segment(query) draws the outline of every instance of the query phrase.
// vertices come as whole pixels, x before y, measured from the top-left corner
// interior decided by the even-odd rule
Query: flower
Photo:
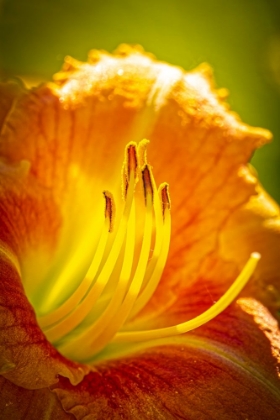
[[[277,321],[279,306],[279,263],[280,227],[279,208],[260,186],[252,169],[247,163],[255,149],[270,140],[271,134],[263,129],[247,127],[224,103],[225,90],[214,90],[210,67],[203,65],[189,73],[156,60],[138,47],[120,46],[114,55],[92,50],[85,64],[68,57],[61,72],[54,76],[54,81],[28,91],[17,83],[1,84],[1,174],[0,183],[1,211],[0,356],[1,418],[18,419],[58,419],[229,419],[278,419],[280,399],[280,336]],[[252,277],[236,301],[230,287],[237,278],[247,281]],[[173,327],[193,321],[193,331],[179,335]],[[199,327],[197,316],[211,311],[213,319]],[[224,295],[226,310],[213,310]],[[172,203],[172,229],[170,234],[170,199]],[[261,259],[257,267],[254,261],[260,253]]]

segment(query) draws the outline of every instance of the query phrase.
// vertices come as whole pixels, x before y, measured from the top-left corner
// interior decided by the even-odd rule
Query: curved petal
[[[92,416],[97,419],[108,418],[113,419],[124,418],[128,419],[137,418],[142,420],[150,418],[159,419],[223,419],[228,420],[252,418],[258,420],[266,419],[277,420],[279,416],[280,395],[279,390],[279,379],[273,369],[275,363],[270,344],[262,330],[257,328],[254,319],[245,313],[241,314],[240,308],[236,308],[225,315],[221,315],[214,325],[210,322],[204,334],[192,334],[176,339],[174,345],[163,345],[146,350],[144,354],[130,358],[123,359],[98,366],[98,370],[87,375],[82,383],[76,387],[71,386],[68,381],[62,378],[53,388],[66,411],[75,415],[77,420],[82,420]],[[237,329],[231,328],[232,321]],[[280,348],[278,343],[278,353]]]
[[[222,258],[232,259],[234,254],[235,261],[241,262],[241,255],[245,255],[253,249],[255,249],[263,256],[254,277],[255,281],[249,283],[246,295],[256,297],[264,303],[275,315],[280,308],[280,263],[279,259],[280,239],[280,214],[279,207],[267,194],[260,185],[257,188],[258,194],[250,198],[246,205],[234,212],[225,225],[220,237],[220,247]],[[239,249],[239,253],[235,252],[236,248]]]
[[[44,242],[44,260],[33,262],[34,268],[41,264],[41,271],[44,271],[52,255],[51,249],[56,241],[56,234],[61,216],[51,196],[40,188],[28,174],[28,165],[24,164],[15,166],[1,164],[0,183],[0,214],[1,218],[0,243],[0,262],[1,270],[0,293],[0,366],[1,374],[16,384],[24,387],[33,389],[45,387],[56,382],[58,374],[65,375],[74,383],[79,382],[88,371],[87,367],[69,361],[62,357],[47,341],[37,323],[34,311],[26,297],[22,282],[23,274],[22,254],[25,248],[37,247]],[[36,273],[33,278],[34,283],[36,279]]]

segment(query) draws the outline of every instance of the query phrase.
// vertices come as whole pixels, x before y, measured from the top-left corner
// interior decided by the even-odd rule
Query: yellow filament
[[[260,258],[260,254],[256,252],[253,252],[250,257],[244,268],[230,288],[227,291],[213,306],[197,317],[189,321],[169,327],[152,330],[128,332],[121,332],[117,334],[111,342],[117,343],[130,342],[144,341],[168,337],[174,336],[185,333],[196,328],[208,322],[215,317],[220,314],[223,310],[227,308],[238,295],[250,278],[254,271]]]

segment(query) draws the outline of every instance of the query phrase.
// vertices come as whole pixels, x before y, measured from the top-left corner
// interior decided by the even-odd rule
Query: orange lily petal
[[[232,352],[228,352],[214,341],[204,341],[191,337],[187,337],[175,346],[162,346],[150,351],[146,350],[145,354],[129,359],[125,359],[99,366],[97,372],[92,372],[84,379],[83,383],[74,388],[66,381],[62,379],[54,389],[66,411],[75,415],[77,420],[85,419],[91,415],[98,419],[106,418],[173,419],[178,418],[191,420],[196,419],[206,420],[210,418],[232,420],[243,418],[266,419],[277,420],[279,416],[279,387],[275,378],[271,384],[266,371],[262,371],[258,364],[253,364],[248,356],[241,356]],[[267,348],[261,356],[272,359]]]

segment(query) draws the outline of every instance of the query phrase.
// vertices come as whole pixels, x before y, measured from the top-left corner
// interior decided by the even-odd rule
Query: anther
[[[153,202],[153,188],[151,175],[149,166],[147,165],[146,164],[142,170],[142,176],[144,192],[145,200],[146,205],[147,205],[148,197],[150,197]]]
[[[126,149],[127,156],[126,163],[126,168],[128,180],[129,180],[131,175],[133,174],[135,179],[137,175],[138,162],[137,155],[137,148],[136,143],[132,142],[130,143],[129,143]]]
[[[159,192],[161,196],[162,209],[163,219],[165,219],[165,214],[167,209],[170,210],[171,206],[171,204],[169,192],[169,184],[165,183],[162,183],[159,188]]]
[[[129,183],[133,183],[133,187],[139,178],[137,177],[138,167],[137,146],[135,142],[131,142],[126,146],[125,151],[124,162],[122,170],[122,174],[123,178],[122,186],[123,196],[125,200],[128,192]]]
[[[105,220],[106,218],[109,222],[109,227],[108,231],[111,232],[113,231],[113,225],[115,213],[115,207],[114,203],[113,196],[110,192],[106,191],[104,191],[103,194],[105,198]]]

